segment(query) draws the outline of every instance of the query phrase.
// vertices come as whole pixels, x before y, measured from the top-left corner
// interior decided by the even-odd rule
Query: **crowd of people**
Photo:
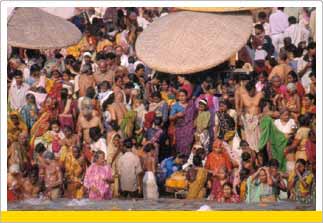
[[[62,49],[48,50],[33,50],[13,47],[8,62],[8,144],[7,155],[8,175],[7,186],[9,202],[33,198],[57,199],[61,198],[102,200],[116,198],[135,198],[154,199],[180,192],[187,199],[206,199],[221,203],[256,202],[274,202],[287,199],[309,204],[315,201],[316,129],[316,59],[315,28],[312,24],[316,9],[298,8],[296,15],[288,15],[284,8],[276,8],[256,13],[254,30],[245,46],[232,58],[217,67],[198,74],[186,75],[167,74],[152,70],[136,56],[135,44],[138,36],[156,19],[177,10],[170,8],[82,8],[70,20],[84,33],[81,41],[76,45]]]

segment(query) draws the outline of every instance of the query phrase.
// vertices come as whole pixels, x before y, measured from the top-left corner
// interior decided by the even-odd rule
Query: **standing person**
[[[119,159],[117,165],[117,169],[119,173],[120,177],[120,188],[124,197],[127,197],[129,194],[131,198],[132,198],[136,197],[139,191],[140,194],[142,188],[138,188],[138,185],[140,185],[138,181],[138,177],[141,172],[142,172],[142,168],[139,157],[135,154],[132,151],[133,144],[131,138],[129,138],[124,141],[124,147],[123,145],[124,153]]]
[[[208,112],[207,101],[208,100],[202,99],[199,102],[199,111],[197,117],[194,122],[195,128],[196,128],[195,137],[195,143],[200,144],[208,151],[210,140],[209,132],[208,129],[210,125],[210,121],[211,115],[209,111]]]
[[[187,176],[189,183],[189,188],[188,193],[186,198],[189,199],[202,199],[205,197],[206,193],[206,184],[208,177],[208,172],[203,166],[201,157],[197,155],[196,154],[193,158],[193,166],[188,172]]]
[[[296,47],[300,42],[304,42],[303,41],[307,43],[308,40],[310,35],[310,31],[306,29],[304,25],[299,23],[297,23],[297,19],[293,16],[288,17],[289,27],[286,29],[284,33],[284,37],[290,37],[292,41],[292,45],[293,43]]]
[[[253,81],[249,81],[245,88],[241,88],[240,90],[241,100],[243,107],[244,108],[246,109],[245,113],[241,115],[241,119],[243,124],[243,137],[248,143],[253,150],[258,151],[258,147],[260,135],[259,122],[259,115],[260,111],[259,106],[260,101],[263,97],[263,93],[261,92],[256,93],[255,84]]]
[[[46,191],[46,195],[50,200],[54,200],[60,197],[62,192],[61,189],[63,182],[63,176],[62,171],[58,163],[55,159],[54,153],[48,151],[44,153],[45,163],[45,174],[44,172],[45,177],[44,179]]]
[[[180,85],[180,89],[183,90],[185,90],[187,93],[187,99],[188,97],[190,100],[191,96],[192,98],[193,88],[190,82],[183,76],[178,76],[177,79]]]
[[[84,64],[83,68],[82,68],[80,77],[79,78],[79,93],[79,97],[81,97],[85,96],[86,92],[86,90],[90,87],[94,87],[95,89],[95,80],[93,74],[92,68],[91,65],[87,64]]]
[[[284,7],[278,7],[276,12],[272,13],[269,18],[269,24],[272,41],[275,48],[275,51],[278,53],[283,44],[283,35],[285,31],[288,27],[289,26],[288,19],[288,15],[284,13]]]
[[[307,204],[311,203],[313,198],[311,195],[311,187],[314,180],[314,176],[313,173],[305,168],[307,162],[303,159],[298,159],[296,162],[295,169],[289,177],[288,182],[288,188],[290,192],[290,199],[302,202]]]
[[[292,71],[292,67],[288,65],[288,56],[286,52],[280,52],[279,54],[278,61],[278,65],[275,66],[272,70],[268,78],[269,81],[271,81],[275,75],[278,75],[281,79],[283,83],[283,84],[287,84],[288,80],[288,74]]]
[[[76,116],[76,106],[75,102],[72,98],[72,92],[70,91],[66,88],[62,88],[61,91],[61,95],[60,99],[58,103],[59,117],[59,121],[62,128],[66,127],[67,126],[71,127],[74,131],[75,127],[75,123],[74,120]]]
[[[29,130],[31,129],[33,125],[36,121],[38,117],[38,110],[35,97],[33,94],[28,93],[26,96],[26,98],[27,104],[24,105],[21,110],[20,113],[27,126]]]
[[[75,199],[82,199],[84,195],[84,190],[83,181],[86,168],[86,164],[85,159],[81,152],[80,148],[77,146],[73,146],[71,150],[68,151],[65,157],[63,165],[64,165],[66,179],[67,181],[67,188],[66,193],[67,197],[69,197]]]
[[[193,125],[195,113],[195,107],[193,101],[188,101],[188,94],[186,90],[181,89],[178,94],[178,101],[172,107],[170,113],[170,118],[169,116],[170,121],[176,121],[175,126],[176,128],[175,132],[176,142],[176,150],[178,153],[182,153],[189,156],[190,152],[191,146],[193,142],[193,136],[194,132]]]
[[[144,148],[145,158],[144,156],[143,163],[143,169],[145,172],[143,179],[143,195],[144,199],[158,199],[159,194],[158,192],[158,188],[155,175],[156,169],[156,164],[154,152],[153,150],[155,149],[153,144],[147,144]]]
[[[100,200],[111,199],[112,195],[111,187],[110,184],[113,183],[112,171],[110,166],[106,164],[104,151],[103,152],[99,150],[94,155],[92,164],[88,168],[86,171],[84,181],[84,185],[89,191],[89,198],[92,200]]]
[[[8,92],[9,101],[11,110],[16,110],[20,111],[22,108],[26,103],[26,96],[29,89],[30,88],[28,84],[23,82],[23,74],[20,70],[16,70],[14,74],[15,80],[15,82],[12,82]]]
[[[229,101],[220,101],[219,106],[219,110],[215,115],[214,135],[215,137],[219,137],[224,138],[225,141],[231,141],[235,134],[235,131],[236,121],[234,118],[234,114],[232,114],[231,110],[228,109],[229,105]]]

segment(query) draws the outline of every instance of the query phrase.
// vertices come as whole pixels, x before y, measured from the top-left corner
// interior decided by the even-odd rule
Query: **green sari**
[[[280,170],[285,171],[286,169],[286,159],[284,155],[284,150],[286,147],[288,142],[284,134],[280,131],[277,128],[274,124],[272,118],[268,116],[266,116],[261,119],[260,126],[261,132],[259,144],[259,149],[263,149],[266,145],[268,141],[271,143],[272,156],[273,158],[278,160],[280,164]]]

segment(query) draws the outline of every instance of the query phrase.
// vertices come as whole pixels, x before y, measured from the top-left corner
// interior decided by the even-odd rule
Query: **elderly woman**
[[[290,83],[288,84],[287,85],[287,92],[286,97],[282,102],[282,106],[286,108],[287,108],[287,110],[291,112],[291,116],[295,119],[299,116],[301,109],[301,105],[300,98],[297,93],[296,85],[294,83]]]
[[[94,156],[93,161],[89,168],[86,171],[85,177],[84,180],[84,186],[88,189],[89,193],[89,198],[92,200],[98,200],[111,199],[112,195],[112,191],[110,185],[112,182],[113,184],[112,170],[110,166],[106,164],[105,157],[105,155],[103,151],[97,151]]]
[[[275,195],[274,192],[272,185],[272,180],[270,176],[268,168],[259,168],[257,172],[250,176],[247,180],[247,194],[246,201],[247,203],[262,202],[271,202],[276,201]]]

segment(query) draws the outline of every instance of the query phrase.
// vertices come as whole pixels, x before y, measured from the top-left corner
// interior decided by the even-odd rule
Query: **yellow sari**
[[[202,168],[199,168],[198,167],[195,181],[189,184],[189,188],[187,196],[187,199],[203,199],[206,193],[205,184],[207,180],[208,173],[206,169]]]

